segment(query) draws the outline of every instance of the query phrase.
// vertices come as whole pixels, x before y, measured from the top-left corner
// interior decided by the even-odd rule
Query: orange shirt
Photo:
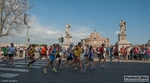
[[[120,50],[121,53],[124,53],[125,51],[122,47]]]
[[[44,47],[43,46],[41,53],[42,54],[46,54],[47,49]]]

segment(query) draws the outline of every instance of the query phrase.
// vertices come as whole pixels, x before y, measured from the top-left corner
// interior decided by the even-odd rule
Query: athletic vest
[[[104,52],[104,47],[100,47],[99,52],[100,50],[100,54],[103,54]]]
[[[115,48],[114,53],[114,55],[119,55],[119,53],[118,48]]]
[[[3,48],[3,53],[6,54],[7,54],[8,48],[6,47]]]
[[[86,54],[90,53],[89,52],[89,48],[86,49]]]
[[[41,54],[46,54],[47,50],[44,46],[41,51]]]
[[[35,51],[34,47],[33,49],[32,47],[30,51],[31,54],[28,55],[34,55]]]
[[[91,57],[93,53],[92,52],[94,51],[90,50],[89,51],[90,57]]]
[[[80,56],[82,50],[81,47],[78,46],[77,48],[79,49],[76,49],[76,56]]]
[[[70,47],[68,50],[68,57],[72,57],[72,53],[71,55],[72,49]]]
[[[51,55],[56,55],[56,48],[53,48],[52,54],[53,53],[55,53]]]

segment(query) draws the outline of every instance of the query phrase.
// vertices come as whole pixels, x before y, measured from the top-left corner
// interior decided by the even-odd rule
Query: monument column
[[[118,37],[118,41],[125,40],[126,40],[126,34],[119,34]]]
[[[67,49],[70,45],[72,42],[72,36],[70,34],[70,30],[71,26],[68,22],[66,25],[66,32],[65,30],[66,36],[65,37],[65,41],[66,42],[62,43],[62,47],[65,47]]]
[[[121,21],[119,25],[120,27],[120,32],[118,36],[118,42],[116,43],[119,47],[120,48],[123,46],[130,46],[131,43],[127,41],[126,36],[128,35],[125,33],[126,29],[126,23],[122,18]]]

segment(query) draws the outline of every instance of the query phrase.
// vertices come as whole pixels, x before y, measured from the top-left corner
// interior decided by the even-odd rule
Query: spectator
[[[112,44],[110,47],[110,59],[111,63],[114,57],[113,56],[113,49],[114,51],[113,46]]]
[[[134,60],[135,56],[134,51],[134,47],[133,45],[130,51],[130,55],[132,60]]]
[[[124,52],[125,58],[125,60],[128,60],[129,52],[129,48],[127,46],[124,51],[126,52]]]
[[[21,58],[23,55],[23,49],[22,46],[19,50],[20,54],[19,55]]]
[[[139,49],[138,49],[137,45],[135,45],[134,52],[135,59],[137,60],[138,58]]]
[[[110,56],[110,47],[108,45],[106,50],[107,56]]]
[[[146,56],[145,58],[145,52],[146,52],[144,48],[145,47],[141,47],[140,52],[140,56],[141,60],[145,60]]]
[[[120,55],[124,61],[125,58],[124,53],[124,47],[123,45],[120,49]]]
[[[150,54],[150,49],[147,49],[146,52],[146,60],[149,60]]]

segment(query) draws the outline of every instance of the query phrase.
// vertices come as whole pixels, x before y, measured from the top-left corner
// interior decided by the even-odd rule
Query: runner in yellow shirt
[[[78,46],[73,50],[75,50],[74,53],[74,58],[72,62],[71,62],[67,68],[68,70],[69,66],[70,66],[76,62],[79,62],[81,71],[81,73],[85,73],[84,72],[82,69],[82,61],[80,57],[80,56],[82,49],[81,50],[82,43],[80,42],[79,41]]]

